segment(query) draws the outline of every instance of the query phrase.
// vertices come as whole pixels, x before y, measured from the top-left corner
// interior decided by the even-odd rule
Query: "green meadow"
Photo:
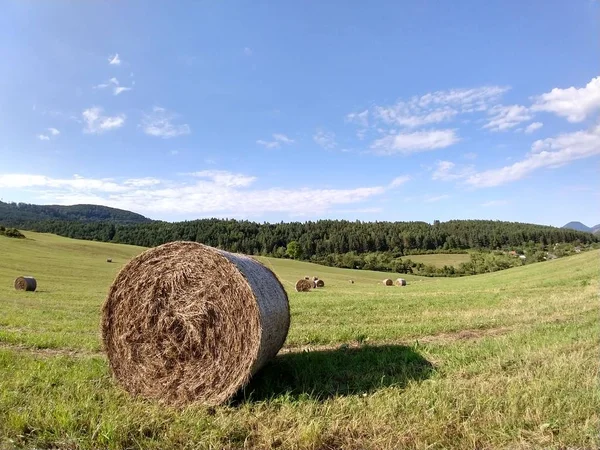
[[[281,259],[259,258],[281,278],[290,298],[292,322],[286,343],[280,354],[255,376],[249,385],[227,404],[212,409],[198,404],[180,410],[130,396],[113,382],[102,349],[99,330],[101,306],[115,274],[130,259],[144,250],[140,247],[75,240],[25,231],[26,240],[0,236],[0,448],[137,449],[195,448],[370,449],[403,448],[425,449],[464,448],[480,449],[599,448],[600,394],[598,387],[600,324],[598,305],[600,251],[595,251],[493,273],[461,278],[424,278],[402,274],[409,284],[404,287],[386,287],[380,282],[391,274],[340,269]],[[307,274],[325,280],[325,289],[296,294],[293,283]],[[16,292],[13,287],[15,277],[33,274],[39,283],[37,292]]]

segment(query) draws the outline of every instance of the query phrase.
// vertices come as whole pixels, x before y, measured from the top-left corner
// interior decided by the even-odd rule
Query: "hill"
[[[17,448],[310,448],[501,448],[598,448],[600,398],[597,394],[597,297],[599,273],[598,250],[489,274],[456,279],[424,279],[407,276],[408,286],[402,288],[381,286],[382,273],[326,268],[292,260],[260,258],[275,270],[289,294],[292,319],[288,338],[278,357],[253,377],[251,384],[231,404],[210,408],[197,405],[178,410],[128,396],[113,381],[101,345],[99,327],[102,302],[116,273],[131,258],[145,249],[141,247],[68,239],[53,235],[25,232],[27,239],[0,238],[0,394],[0,447]],[[327,281],[325,289],[297,294],[291,286],[300,276],[315,274]],[[35,275],[39,289],[34,293],[16,292],[11,285],[16,275]]]
[[[578,231],[591,233],[593,232],[592,228],[589,227],[580,222],[576,221],[572,221],[564,225],[562,228],[570,229]],[[600,225],[595,226],[599,228]]]
[[[22,227],[34,223],[44,221],[74,221],[86,223],[91,222],[110,222],[116,224],[139,224],[152,222],[151,220],[139,214],[124,210],[98,205],[81,204],[69,206],[57,205],[39,205],[23,203],[10,203],[0,202],[0,223],[7,226],[15,226]]]

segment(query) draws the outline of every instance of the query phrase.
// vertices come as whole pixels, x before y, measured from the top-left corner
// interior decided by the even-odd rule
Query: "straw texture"
[[[390,279],[384,279],[383,282],[383,284],[387,286],[391,286],[393,285],[393,281]]]
[[[295,286],[295,290],[298,292],[306,292],[310,291],[313,286],[313,282],[309,280],[303,279],[301,279],[296,282]]]
[[[244,386],[252,375],[279,351],[286,338],[290,321],[288,299],[282,285],[273,273],[257,261],[245,256],[230,253],[192,242],[173,242],[146,251],[127,264],[116,277],[103,308],[102,336],[112,372],[121,385],[132,394],[157,399],[165,403],[179,405],[196,402],[212,405],[223,403]]]

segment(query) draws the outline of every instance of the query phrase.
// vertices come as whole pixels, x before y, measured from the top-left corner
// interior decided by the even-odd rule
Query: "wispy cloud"
[[[104,83],[94,86],[94,89],[103,89],[108,87],[112,87],[113,89],[113,93],[115,96],[118,95],[123,92],[128,91],[132,89],[131,87],[120,86],[120,84],[117,78],[114,77]]]
[[[127,87],[125,87],[119,86],[114,88],[113,92],[115,96],[120,94],[123,92],[129,91],[133,88]]]
[[[492,201],[488,201],[481,204],[481,206],[486,207],[495,207],[504,206],[508,204],[509,202],[506,200],[490,200]]]
[[[394,178],[388,187],[391,188],[395,188],[400,186],[411,180],[411,176],[403,175],[405,176],[401,176]]]
[[[112,65],[120,65],[121,63],[121,61],[117,52],[115,55],[112,55],[108,57],[109,64]]]
[[[50,137],[48,135],[40,134],[36,137],[40,140],[45,141],[49,141],[50,139]]]
[[[444,161],[440,160],[436,162],[436,167],[432,174],[432,180],[448,181],[452,181],[462,179],[467,177],[474,172],[473,166],[458,165],[453,162],[449,161]]]
[[[272,135],[273,140],[269,141],[261,139],[257,140],[256,143],[265,147],[269,149],[279,148],[283,144],[289,145],[294,143],[295,141],[284,134],[276,133]]]
[[[99,134],[111,130],[120,128],[124,125],[126,118],[125,114],[121,114],[114,116],[107,116],[103,115],[103,109],[99,107],[92,107],[83,111],[82,116],[85,124],[84,133]]]
[[[580,88],[570,87],[565,89],[555,88],[550,91],[535,98],[535,102],[532,107],[532,111],[539,111],[550,112],[565,118],[570,122],[574,123],[583,121],[594,112],[600,109],[600,76],[594,78],[584,87]]]
[[[436,130],[420,131],[409,133],[390,134],[373,142],[371,146],[371,151],[376,154],[380,155],[409,154],[443,148],[450,146],[456,143],[460,140],[454,129],[445,129],[443,130]]]
[[[337,147],[336,136],[335,138],[335,133],[322,130],[318,130],[313,136],[313,141],[323,148],[329,150],[331,150]]]
[[[600,154],[600,124],[589,130],[563,134],[556,137],[538,140],[533,143],[531,151],[524,159],[509,166],[473,174],[467,178],[466,183],[474,187],[490,187],[497,186],[521,179],[530,173],[541,168],[557,168],[575,160],[586,158]]]
[[[508,106],[500,105],[496,105],[489,110],[488,112],[491,117],[484,127],[493,131],[505,131],[515,127],[524,122],[532,119],[533,115],[529,112],[528,108],[521,105],[512,105]]]
[[[543,123],[541,122],[533,122],[525,128],[524,132],[528,134],[530,134],[539,129],[543,127]]]
[[[368,127],[369,123],[369,111],[368,109],[358,113],[350,113],[346,115],[346,121],[348,122],[357,124],[363,127]]]
[[[485,86],[469,89],[456,89],[444,91],[438,91],[419,96],[415,96],[408,100],[401,100],[392,105],[386,106],[374,106],[372,116],[387,124],[410,128],[441,123],[452,119],[459,114],[486,110],[500,98],[509,88],[500,86]],[[355,119],[356,113],[346,116]]]
[[[450,195],[446,194],[442,194],[442,195],[433,196],[429,195],[425,196],[424,201],[428,203],[436,202],[450,198]]]
[[[172,214],[199,216],[206,215],[228,217],[241,214],[254,216],[269,212],[283,212],[292,215],[306,214],[308,204],[311,214],[322,214],[337,206],[357,204],[384,194],[388,188],[384,186],[359,187],[346,189],[300,188],[295,189],[274,187],[265,189],[257,189],[253,187],[256,178],[250,175],[221,171],[200,171],[183,177],[167,180],[150,177],[120,180],[112,178],[87,178],[76,176],[69,178],[56,178],[31,174],[0,174],[0,188],[25,188],[47,201],[60,204],[93,203],[138,211],[149,215],[162,214]]]
[[[244,50],[244,54],[249,57],[253,55],[253,50],[249,47],[245,47]]]
[[[178,136],[190,134],[191,130],[188,124],[174,124],[173,121],[177,119],[179,115],[172,113],[161,107],[155,106],[150,113],[145,113],[140,126],[147,135],[164,138],[164,139],[178,137]]]
[[[47,129],[50,133],[50,134],[54,136],[57,136],[61,133],[60,132],[58,129],[51,127]]]
[[[477,158],[477,153],[472,152],[468,152],[468,153],[463,154],[463,158],[469,160],[473,160]]]

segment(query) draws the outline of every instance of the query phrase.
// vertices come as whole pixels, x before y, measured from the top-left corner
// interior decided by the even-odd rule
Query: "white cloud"
[[[51,135],[56,136],[60,134],[60,131],[58,129],[50,127],[50,128],[46,129],[50,132]]]
[[[330,150],[336,148],[337,144],[335,137],[335,133],[331,132],[327,132],[323,130],[318,130],[313,136],[313,141],[323,148]]]
[[[127,87],[125,87],[119,86],[114,88],[113,92],[115,96],[118,95],[123,92],[129,91],[133,88]]]
[[[566,89],[554,88],[548,93],[542,94],[536,98],[531,110],[538,111],[550,112],[559,116],[564,117],[570,122],[580,122],[584,120],[594,112],[600,109],[600,75],[590,81],[585,87],[581,88],[570,87]]]
[[[483,126],[493,131],[504,131],[514,127],[525,121],[531,120],[533,116],[526,107],[519,105],[503,106],[505,105],[496,105],[487,112],[491,115],[491,117],[487,124]]]
[[[114,77],[104,83],[94,86],[94,89],[103,89],[112,86],[113,88],[113,93],[115,96],[118,95],[123,92],[128,91],[132,89],[131,87],[120,86],[120,84],[117,78]],[[135,84],[135,82],[132,83]]]
[[[253,50],[249,47],[245,47],[244,50],[244,54],[249,57],[253,55]]]
[[[84,129],[84,133],[99,134],[110,130],[119,128],[124,125],[126,117],[123,113],[116,116],[106,116],[102,115],[103,110],[99,107],[92,107],[83,111],[82,116],[86,126]]]
[[[490,200],[492,201],[488,201],[481,204],[481,206],[486,207],[495,207],[504,206],[508,204],[509,202],[506,200]]]
[[[244,174],[237,174],[226,171],[218,170],[206,170],[204,171],[195,172],[191,174],[196,177],[209,179],[217,185],[219,186],[232,187],[246,187],[251,185],[256,179],[256,177],[243,175]]]
[[[429,195],[425,196],[424,201],[429,203],[436,202],[450,198],[450,195],[446,194],[442,194],[444,195],[433,196]]]
[[[155,106],[151,113],[144,114],[141,125],[140,125],[145,133],[151,136],[160,137],[165,139],[190,134],[191,130],[188,124],[174,124],[171,122],[179,116],[170,112],[163,108]]]
[[[289,145],[294,143],[295,141],[291,139],[284,134],[278,133],[272,134],[273,141],[268,141],[260,139],[256,141],[256,143],[265,147],[269,149],[279,148],[283,144]]]
[[[524,132],[528,134],[530,134],[539,129],[543,127],[543,123],[541,122],[533,122],[525,128]]]
[[[109,56],[108,59],[110,65],[120,65],[121,63],[118,53],[117,54]]]
[[[417,102],[420,107],[428,107],[431,105],[454,105],[462,112],[466,112],[483,111],[489,108],[490,105],[496,103],[501,96],[511,88],[504,86],[483,86],[483,87],[460,89],[455,89],[444,91],[439,91],[426,94],[419,98],[413,100]]]
[[[338,189],[302,188],[286,189],[277,187],[258,189],[252,187],[256,177],[224,171],[201,171],[176,180],[160,180],[152,177],[128,179],[120,182],[113,179],[93,179],[76,176],[66,179],[58,179],[40,175],[24,174],[0,174],[0,188],[16,188],[25,189],[49,202],[62,204],[85,203],[100,204],[137,211],[150,215],[188,215],[194,217],[206,215],[226,217],[237,216],[254,216],[269,212],[281,212],[293,215],[320,215],[339,205],[358,204],[385,193],[389,187],[378,186]]]
[[[375,107],[375,116],[381,119],[388,124],[394,124],[411,128],[442,122],[453,118],[459,111],[448,107],[440,108],[434,110],[423,114],[414,111],[418,109],[404,103],[399,103],[390,107]]]
[[[412,177],[404,175],[406,176],[401,176],[397,177],[394,179],[392,181],[388,186],[389,188],[393,188],[398,187],[402,185],[411,180],[411,178]]]
[[[473,174],[467,178],[466,183],[475,187],[489,187],[498,186],[513,181],[519,180],[535,170],[542,168],[556,168],[575,160],[586,158],[600,154],[600,124],[589,130],[563,134],[556,137],[535,141],[532,146],[532,151],[522,160],[509,166]]]
[[[41,134],[37,136],[39,140],[45,141],[49,141],[50,139],[50,137],[46,135]]]
[[[444,91],[438,91],[420,96],[415,96],[408,100],[402,100],[390,106],[374,106],[372,116],[389,125],[396,125],[408,128],[412,128],[449,121],[459,114],[488,110],[491,104],[495,103],[502,94],[510,88],[499,86],[485,86],[471,89],[456,89]],[[347,115],[347,121],[359,122],[359,114],[354,113]],[[366,120],[360,125],[367,126]],[[368,110],[360,114],[365,114],[365,120]]]
[[[371,148],[373,153],[381,155],[390,155],[399,153],[404,154],[408,154],[447,147],[458,142],[459,138],[456,134],[455,130],[448,129],[436,130],[420,131],[409,133],[390,134],[373,142]]]
[[[448,181],[452,181],[460,179],[465,178],[472,174],[474,171],[473,167],[471,166],[458,165],[450,161],[442,161],[440,160],[436,162],[436,167],[432,175],[432,180]]]
[[[75,175],[70,179],[56,179],[40,175],[24,174],[5,174],[0,176],[0,187],[5,188],[22,188],[41,187],[61,190],[90,191],[96,191],[110,193],[122,192],[127,190],[126,186],[120,185],[109,179],[91,179],[85,178]]]
[[[369,110],[365,110],[359,113],[353,113],[347,114],[346,119],[347,122],[349,122],[357,124],[363,127],[368,127],[369,123]]]

